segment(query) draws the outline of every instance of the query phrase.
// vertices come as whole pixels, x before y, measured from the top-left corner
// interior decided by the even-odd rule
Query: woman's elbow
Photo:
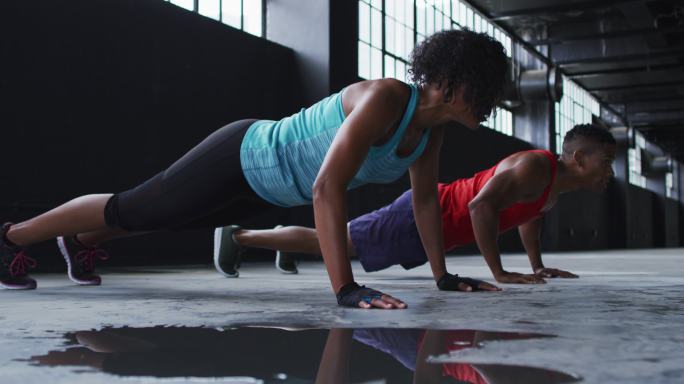
[[[328,180],[321,180],[317,179],[314,183],[312,187],[312,198],[313,202],[328,200],[340,193],[340,187],[335,185]],[[344,192],[344,189],[341,190]]]

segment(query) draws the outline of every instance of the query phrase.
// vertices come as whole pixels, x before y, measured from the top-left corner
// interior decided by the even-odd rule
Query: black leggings
[[[262,213],[275,207],[261,198],[254,192],[245,179],[240,162],[240,146],[247,130],[255,120],[250,119],[233,122],[214,132],[168,168],[136,187],[114,195],[108,202],[105,208],[105,221],[108,226],[120,228],[130,231],[144,231],[210,228],[233,224]]]

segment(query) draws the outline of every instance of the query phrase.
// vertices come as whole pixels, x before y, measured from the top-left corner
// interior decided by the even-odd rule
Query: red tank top
[[[449,250],[475,241],[468,205],[485,185],[494,175],[499,163],[493,167],[478,173],[467,179],[461,179],[449,184],[439,184],[438,190],[442,214],[445,250]],[[551,187],[556,177],[557,165],[557,157],[552,153],[545,150],[532,150],[527,152],[543,153],[549,158],[551,165],[551,181],[542,194],[537,200],[529,203],[516,203],[500,212],[499,221],[499,234],[543,215],[541,211],[547,201]]]

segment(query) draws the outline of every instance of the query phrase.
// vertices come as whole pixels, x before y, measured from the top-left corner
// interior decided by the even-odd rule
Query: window
[[[679,181],[678,179],[679,175],[679,163],[673,160],[672,167],[672,171],[666,174],[665,183],[665,189],[666,197],[675,199],[679,200],[679,193],[678,189]]]
[[[637,132],[635,134],[635,139],[634,148],[628,148],[628,170],[629,168],[628,179],[629,183],[644,188],[646,187],[646,177],[642,175],[641,158],[642,150],[646,147],[646,143],[645,139],[641,133]]]
[[[513,114],[505,108],[497,107],[495,112],[489,118],[484,124],[486,126],[492,129],[505,134],[512,136],[514,132],[513,127]]]
[[[576,125],[590,123],[592,122],[592,115],[600,116],[600,105],[596,99],[585,90],[572,81],[563,76],[563,85],[564,95],[560,102],[555,102],[555,122],[556,144],[556,152],[560,154],[562,147],[562,141],[566,133]]]
[[[511,38],[503,31],[462,1],[456,0],[385,0],[383,5],[383,0],[359,0],[358,76],[365,79],[375,79],[389,77],[407,81],[408,58],[415,45],[434,33],[442,30],[467,28],[474,31],[486,33],[498,40],[503,44],[509,57],[513,46]]]
[[[383,5],[383,0],[359,0],[358,76],[365,79],[394,78],[408,82],[408,64],[409,56],[415,45],[434,33],[442,30],[467,28],[474,31],[486,33],[501,42],[510,58],[513,45],[511,38],[501,29],[475,11],[465,1],[453,0],[385,0]],[[511,111],[497,107],[497,112],[484,124],[491,128],[509,135],[513,135],[513,120]]]
[[[188,10],[196,12],[204,16],[223,22],[223,23],[257,36],[263,37],[263,0],[164,0]]]

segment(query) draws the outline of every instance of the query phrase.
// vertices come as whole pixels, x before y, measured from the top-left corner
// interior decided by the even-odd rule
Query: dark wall
[[[248,34],[159,0],[80,0],[64,1],[37,0],[28,2],[0,2],[0,126],[2,130],[0,216],[4,220],[20,221],[79,195],[120,191],[141,182],[163,169],[214,130],[234,120],[245,118],[278,118],[294,112],[303,105],[292,50]],[[147,263],[159,260],[192,262],[195,254],[207,254],[207,263],[211,247],[209,231],[199,231],[182,239],[168,234],[122,243],[112,263]],[[56,251],[51,243],[31,253],[45,266],[56,259]]]
[[[622,207],[624,202],[619,193],[619,181],[613,180],[606,191],[602,193],[597,193],[586,191],[575,191],[560,195],[556,205],[546,216],[545,231],[543,235],[543,245],[545,251],[570,251],[624,247],[625,225],[625,216]]]

